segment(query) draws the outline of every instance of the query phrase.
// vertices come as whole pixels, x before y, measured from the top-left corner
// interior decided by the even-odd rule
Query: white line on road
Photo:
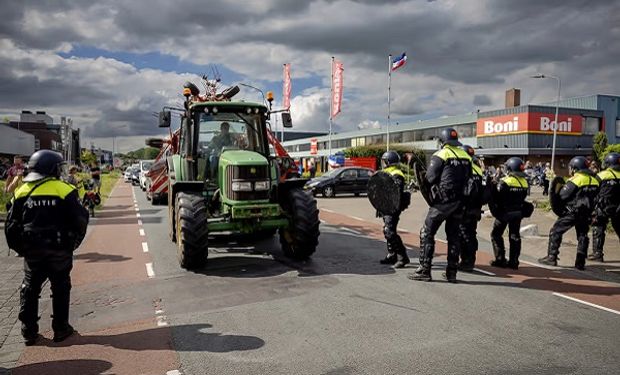
[[[140,236],[145,236],[145,232],[144,229],[140,228],[139,231]]]
[[[156,315],[160,315],[163,314],[164,311],[160,309],[159,309],[155,311]]]
[[[335,211],[329,209],[323,208],[320,209],[323,210],[323,211],[331,213],[335,213]]]
[[[178,370],[171,370],[166,373],[166,375],[182,375],[182,373]]]
[[[134,211],[139,211],[139,208],[137,207],[133,208],[136,210]]]
[[[350,218],[360,221],[365,221],[365,220],[359,217],[353,216],[349,216]]]
[[[350,229],[346,227],[340,227],[338,228],[342,231],[344,231],[357,235],[361,235],[362,233],[358,231],[351,229]]]
[[[139,218],[141,217],[140,213],[136,213],[136,217]]]
[[[142,220],[138,220],[138,225],[140,226],[144,225],[143,224]]]
[[[142,247],[144,253],[145,251],[145,253],[149,251],[147,242],[142,242]]]
[[[168,326],[168,324],[165,319],[166,319],[166,316],[162,315],[160,315],[156,317],[157,322],[157,326],[160,327],[164,326]]]
[[[146,267],[147,275],[149,278],[154,278],[155,276],[153,268],[153,264],[151,263],[146,263]]]
[[[531,266],[533,266],[550,270],[558,271],[559,269],[559,268],[551,266],[549,266],[533,262],[531,262],[524,260],[519,260],[519,262],[527,264]]]
[[[553,295],[573,301],[579,303],[592,307],[599,309],[619,315],[620,315],[620,311],[615,310],[602,306],[588,302],[572,297],[559,293],[555,292],[554,291]]]
[[[474,268],[474,270],[480,273],[490,276],[495,276],[497,275],[493,273],[488,271],[477,268]]]

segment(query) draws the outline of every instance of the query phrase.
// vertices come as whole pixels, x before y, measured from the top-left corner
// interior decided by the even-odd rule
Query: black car
[[[367,189],[367,184],[370,177],[375,171],[367,168],[355,167],[345,167],[332,170],[319,177],[310,180],[305,186],[305,190],[311,190],[314,195],[321,194],[325,197],[333,197],[337,194],[353,194],[357,196],[361,193],[366,193]]]

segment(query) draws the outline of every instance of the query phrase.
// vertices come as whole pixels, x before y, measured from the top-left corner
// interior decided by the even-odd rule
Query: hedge
[[[375,157],[377,160],[377,167],[380,167],[380,158],[387,150],[386,145],[371,145],[367,146],[360,146],[348,148],[344,150],[345,157],[349,158],[360,157]],[[390,151],[396,151],[399,155],[402,162],[406,163],[407,159],[405,155],[409,153],[414,154],[410,162],[420,161],[426,164],[426,159],[424,151],[416,147],[400,145],[395,145],[390,147]]]

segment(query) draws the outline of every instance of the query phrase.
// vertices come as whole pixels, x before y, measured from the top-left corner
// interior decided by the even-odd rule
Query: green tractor
[[[242,234],[255,239],[273,236],[278,230],[282,249],[285,255],[297,260],[305,260],[314,253],[318,244],[319,230],[319,220],[316,200],[302,189],[307,180],[297,178],[287,179],[281,177],[277,159],[270,150],[268,138],[271,102],[263,104],[230,100],[240,90],[236,85],[218,94],[200,95],[199,89],[194,84],[187,82],[184,87],[184,109],[175,109],[181,114],[181,123],[178,152],[167,158],[169,188],[168,192],[169,230],[171,240],[177,243],[178,260],[182,268],[195,269],[203,267],[207,263],[209,236],[215,234],[229,235]],[[171,119],[170,107],[159,113],[159,127],[170,127]],[[282,113],[282,118],[287,127],[291,126],[290,113]]]

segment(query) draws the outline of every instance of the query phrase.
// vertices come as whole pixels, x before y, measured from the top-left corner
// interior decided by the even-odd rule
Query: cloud
[[[476,106],[488,106],[492,104],[492,102],[490,98],[486,95],[475,95],[473,101],[473,105]]]

